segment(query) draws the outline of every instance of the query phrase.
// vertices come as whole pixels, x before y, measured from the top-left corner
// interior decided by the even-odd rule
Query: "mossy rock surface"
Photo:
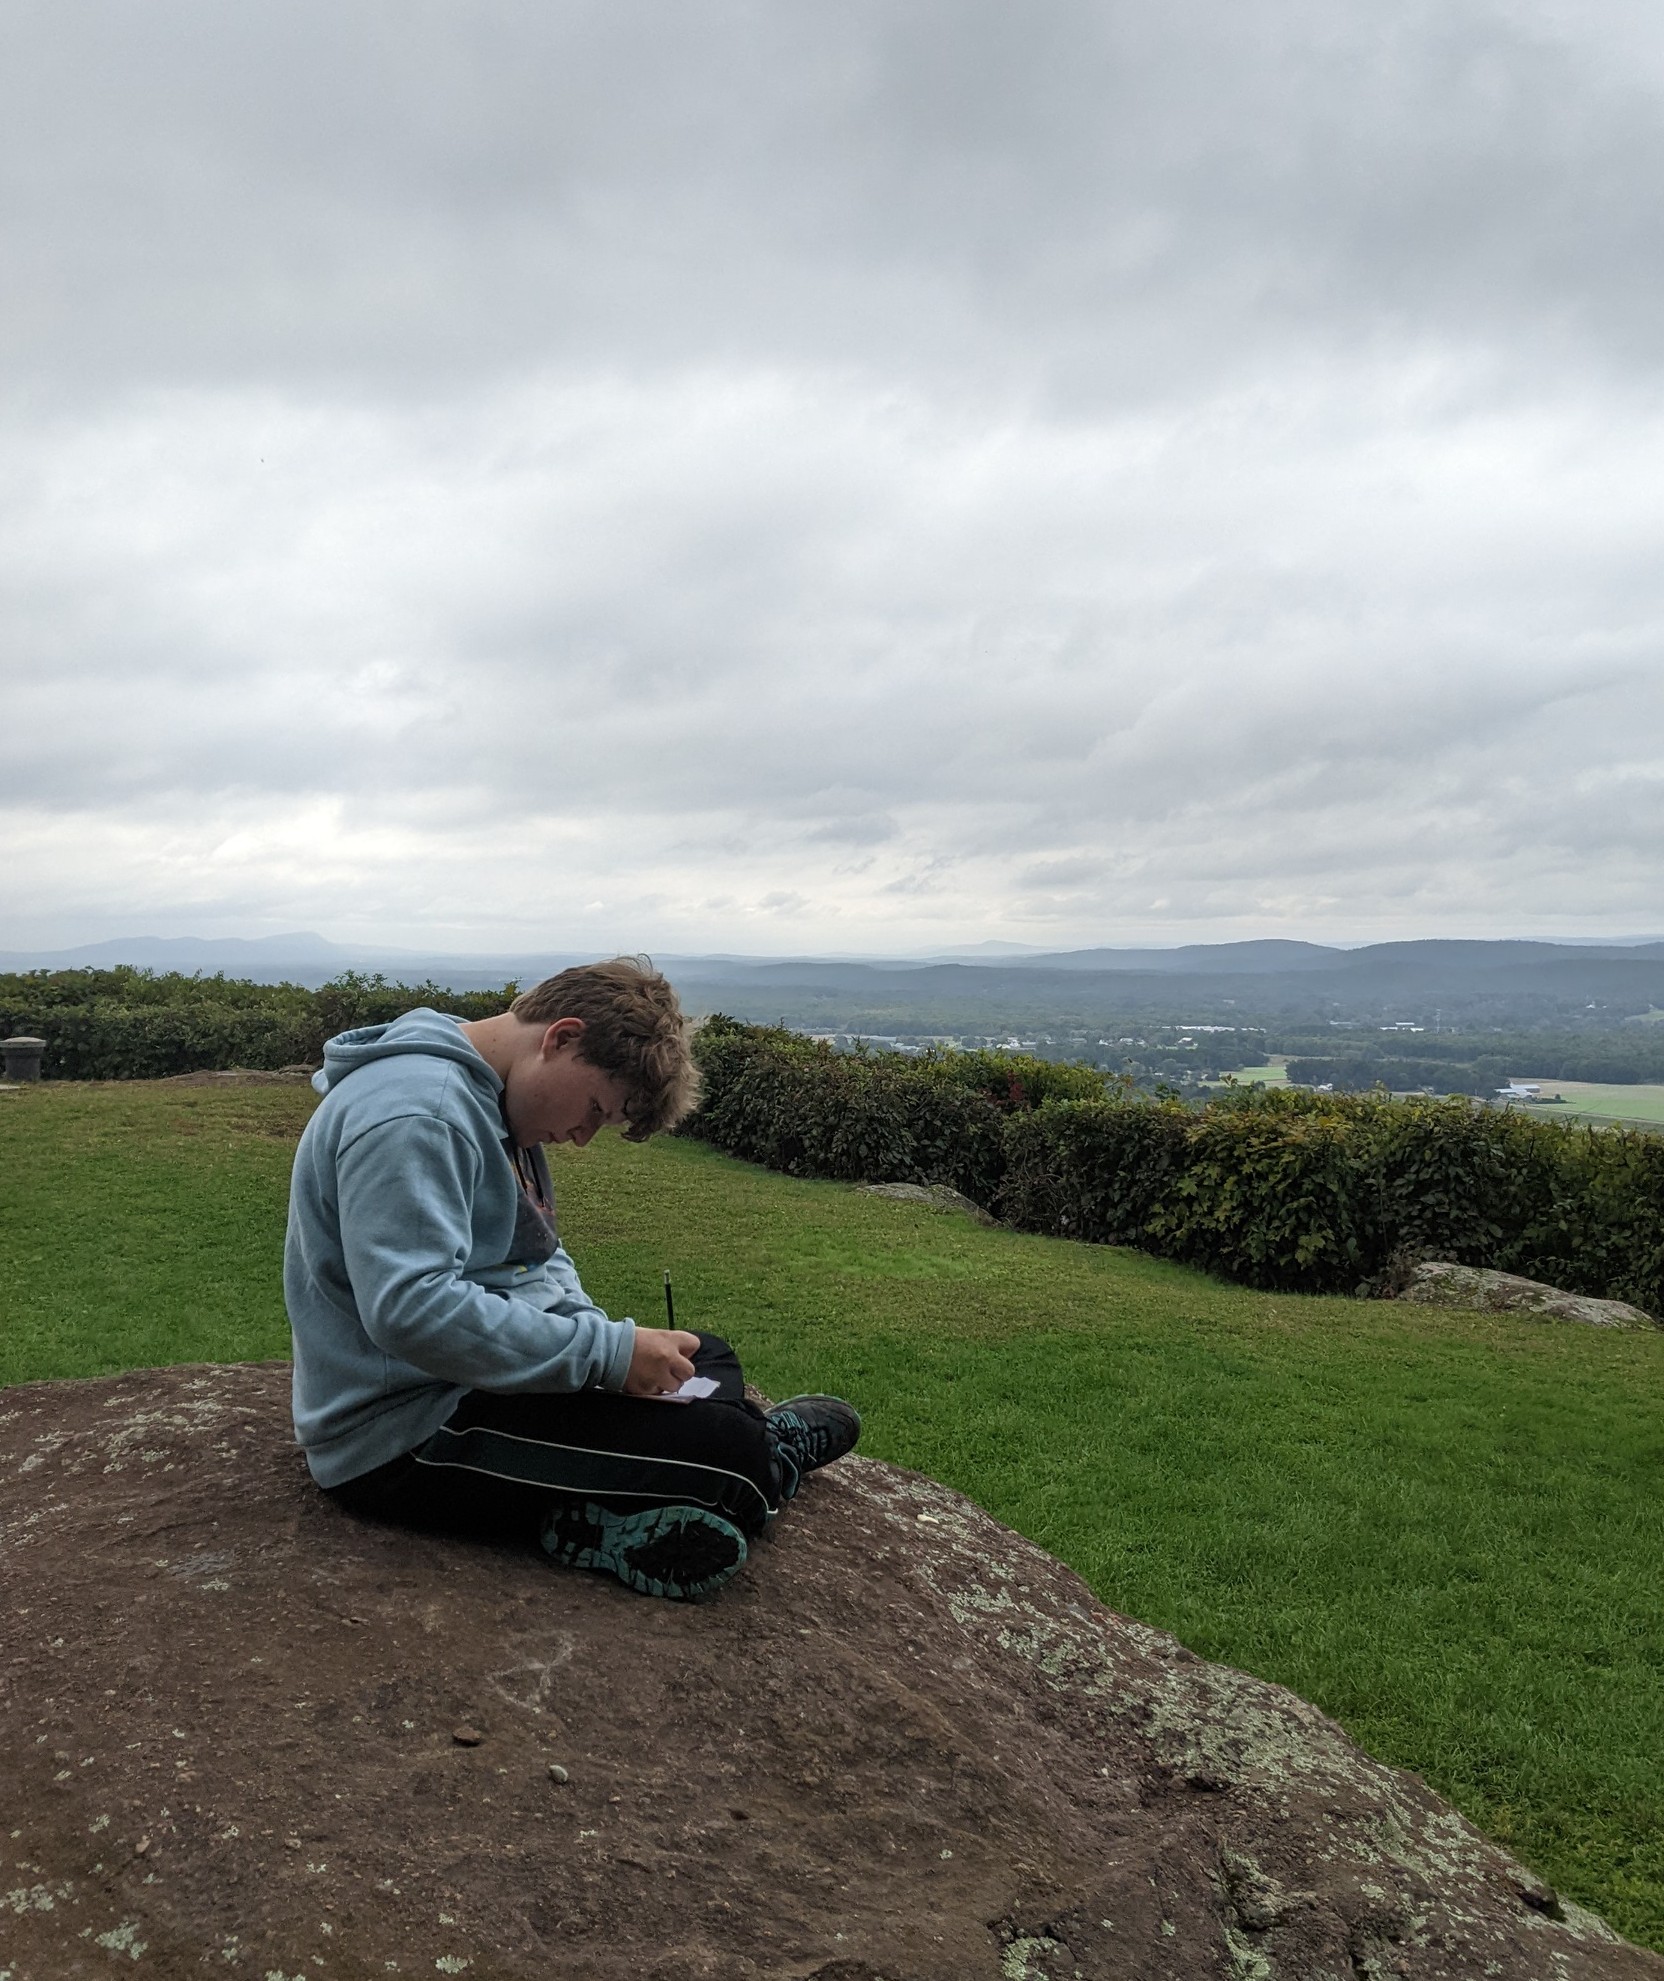
[[[1400,1298],[1414,1303],[1484,1311],[1513,1312],[1601,1328],[1650,1329],[1658,1324],[1651,1315],[1628,1303],[1572,1293],[1531,1279],[1499,1271],[1442,1261],[1429,1261],[1414,1266]]]

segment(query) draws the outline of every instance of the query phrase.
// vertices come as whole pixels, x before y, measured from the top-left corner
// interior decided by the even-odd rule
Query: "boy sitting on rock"
[[[640,1592],[695,1600],[716,1592],[806,1473],[852,1449],[860,1429],[855,1411],[836,1397],[802,1396],[765,1413],[745,1398],[739,1360],[720,1338],[612,1320],[589,1300],[559,1236],[544,1143],[585,1144],[607,1124],[638,1142],[677,1121],[691,1105],[697,1083],[677,996],[662,975],[628,958],[564,971],[525,993],[502,1015],[469,1023],[427,1008],[329,1040],[315,1085],[325,1097],[301,1138],[293,1170],[284,1289],[294,1338],[294,1421],[314,1479],[352,1512],[405,1523],[537,1535],[554,1560],[610,1573]],[[696,1375],[715,1381],[714,1393],[694,1400],[662,1400]]]

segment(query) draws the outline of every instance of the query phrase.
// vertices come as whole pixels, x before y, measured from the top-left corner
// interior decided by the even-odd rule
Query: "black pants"
[[[575,1500],[596,1502],[621,1513],[665,1505],[701,1505],[721,1514],[750,1538],[761,1533],[781,1502],[779,1474],[763,1413],[745,1398],[739,1359],[724,1340],[702,1333],[693,1360],[697,1374],[718,1380],[712,1397],[678,1404],[592,1389],[573,1393],[467,1392],[445,1424],[420,1446],[385,1465],[327,1490],[352,1512],[405,1525],[536,1539],[550,1510]]]

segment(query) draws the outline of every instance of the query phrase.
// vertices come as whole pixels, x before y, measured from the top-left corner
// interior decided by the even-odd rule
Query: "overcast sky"
[[[1066,943],[1664,931],[1664,14],[1653,0],[1099,0],[840,0],[836,6],[549,0],[255,0],[9,0],[0,14],[0,949],[137,935],[321,934],[426,947],[913,950],[989,938]]]

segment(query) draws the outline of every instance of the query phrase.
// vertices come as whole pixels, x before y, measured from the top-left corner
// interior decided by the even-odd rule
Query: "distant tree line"
[[[1513,1076],[1509,1061],[1496,1056],[1469,1062],[1430,1059],[1362,1056],[1353,1058],[1290,1058],[1286,1070],[1289,1081],[1300,1086],[1329,1086],[1338,1092],[1365,1093],[1379,1086],[1393,1091],[1488,1096]]]

